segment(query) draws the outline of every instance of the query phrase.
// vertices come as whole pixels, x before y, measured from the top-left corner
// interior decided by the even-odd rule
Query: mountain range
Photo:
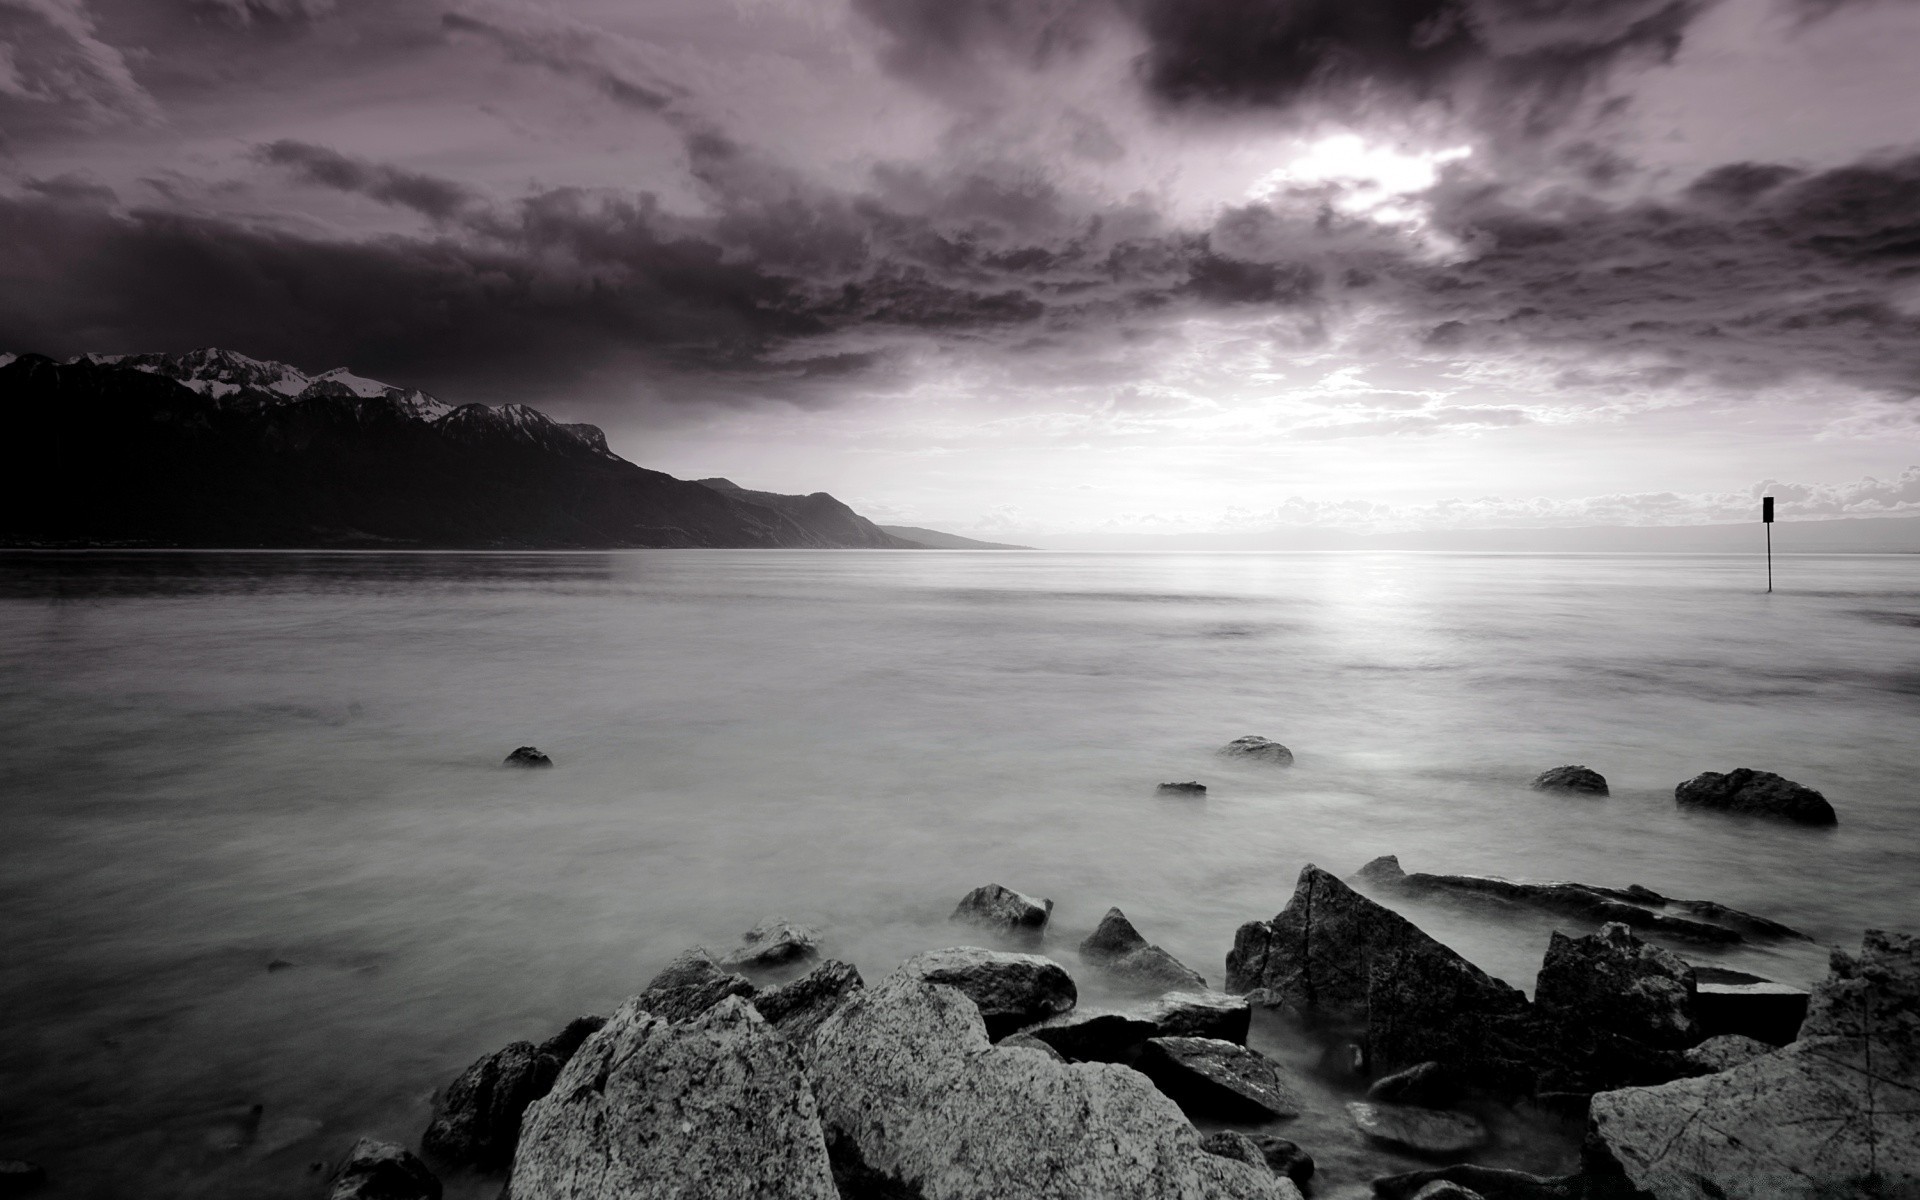
[[[449,405],[420,390],[395,387],[338,369],[316,375],[221,349],[180,354],[86,355],[63,363],[39,355],[0,356],[0,415],[9,431],[0,496],[0,544],[23,546],[550,548],[699,547],[923,549],[923,543],[885,531],[823,491],[800,497],[746,490],[722,479],[691,482],[637,466],[614,454],[597,426],[559,423],[527,405]]]

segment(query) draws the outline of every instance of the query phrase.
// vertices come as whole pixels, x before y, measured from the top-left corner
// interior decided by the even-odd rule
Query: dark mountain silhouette
[[[636,466],[610,452],[600,429],[561,424],[524,405],[449,407],[418,391],[394,388],[338,370],[311,378],[290,367],[211,349],[178,356],[83,357],[68,364],[29,354],[0,365],[0,412],[8,432],[0,500],[0,542],[16,546],[571,548],[658,547],[916,547],[882,532],[829,496],[777,497],[708,487]]]
[[[1030,550],[1036,548],[1026,546],[983,541],[934,530],[917,527],[882,525],[881,529],[890,535],[912,541],[931,549],[982,550]]]

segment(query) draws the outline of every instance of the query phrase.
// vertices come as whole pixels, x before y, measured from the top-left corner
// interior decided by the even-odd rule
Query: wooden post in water
[[[1768,583],[1767,592],[1771,593],[1773,589],[1771,554],[1771,525],[1774,520],[1774,496],[1763,497],[1762,518],[1766,530],[1767,558],[1767,579]]]

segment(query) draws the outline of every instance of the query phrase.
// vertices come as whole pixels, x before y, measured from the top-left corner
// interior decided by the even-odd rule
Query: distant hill
[[[882,530],[896,537],[909,540],[927,548],[961,550],[1033,550],[1033,547],[982,541],[934,530],[917,527],[893,526],[879,526]]]
[[[612,453],[600,429],[560,423],[527,406],[448,405],[418,390],[397,388],[338,369],[311,377],[292,367],[213,348],[182,355],[85,356],[64,364],[38,355],[0,356],[0,418],[7,432],[0,464],[0,544],[20,546],[551,548],[686,547],[909,548],[823,493],[799,499],[727,492],[639,467]]]
[[[922,549],[915,541],[895,536],[856,513],[846,505],[823,491],[806,495],[788,495],[744,489],[726,479],[715,477],[694,482],[728,497],[783,513],[810,529],[833,539],[837,546],[894,549]]]

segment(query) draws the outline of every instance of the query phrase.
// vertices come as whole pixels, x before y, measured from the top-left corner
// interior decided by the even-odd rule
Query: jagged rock
[[[1378,1200],[1411,1200],[1436,1181],[1450,1182],[1467,1188],[1488,1200],[1589,1200],[1588,1180],[1581,1175],[1539,1176],[1515,1170],[1488,1167],[1467,1163],[1455,1164],[1374,1179],[1372,1189]]]
[[[1074,1010],[1022,1030],[1021,1035],[1044,1043],[1068,1060],[1119,1063],[1131,1062],[1146,1041],[1161,1034],[1154,1022],[1127,1013]]]
[[[1750,1037],[1732,1034],[1712,1037],[1685,1052],[1685,1060],[1702,1074],[1728,1070],[1774,1051],[1777,1047]]]
[[[1610,922],[1593,935],[1573,939],[1555,930],[1536,981],[1535,1006],[1543,1014],[1563,1024],[1579,1024],[1609,1030],[1655,1046],[1682,1049],[1700,1040],[1693,1007],[1697,987],[1693,968],[1675,954],[1640,941],[1625,925]]]
[[[1728,773],[1705,772],[1677,786],[1675,790],[1676,804],[1682,807],[1699,807],[1750,815],[1777,817],[1805,825],[1828,826],[1837,824],[1837,817],[1831,805],[1821,793],[1770,772],[1741,768]]]
[[[329,1200],[440,1200],[443,1186],[422,1161],[399,1145],[362,1136],[354,1145],[332,1181]]]
[[[1039,899],[1016,892],[997,884],[989,884],[975,889],[962,898],[950,918],[1010,933],[1037,934],[1046,924],[1053,907],[1052,899]]]
[[[1195,797],[1203,797],[1208,793],[1206,786],[1196,781],[1164,782],[1157,786],[1156,793],[1162,795],[1173,795]]]
[[[1465,1114],[1411,1106],[1350,1102],[1346,1107],[1356,1127],[1370,1138],[1425,1154],[1442,1157],[1463,1154],[1484,1144],[1489,1134],[1483,1123]]]
[[[1610,794],[1607,782],[1601,774],[1583,765],[1571,765],[1550,769],[1539,774],[1530,782],[1532,790],[1553,792],[1604,796]]]
[[[755,993],[754,986],[740,976],[722,970],[704,947],[693,947],[683,952],[652,980],[638,998],[644,1009],[670,1021],[683,1021],[699,1015],[732,995],[751,999]]]
[[[1206,989],[1206,980],[1158,946],[1149,944],[1119,909],[1114,907],[1109,909],[1093,933],[1079,945],[1082,956],[1111,972],[1141,983],[1162,988],[1185,989]]]
[[[1204,991],[1169,993],[1138,1010],[1140,1017],[1154,1024],[1158,1036],[1212,1038],[1245,1044],[1251,1025],[1251,1005],[1245,997],[1208,990]]]
[[[1796,1038],[1809,1006],[1809,994],[1806,990],[1747,973],[1716,967],[1696,966],[1697,992],[1694,1007],[1701,1035],[1709,1037],[1736,1033],[1775,1045],[1783,1045]]]
[[[991,1038],[996,1039],[1072,1009],[1077,1001],[1077,988],[1065,969],[1051,960],[1037,955],[1001,952],[972,947],[957,947],[920,953],[901,964],[899,972],[957,989],[977,1006]]]
[[[1647,1088],[1629,1088],[1600,1094],[1592,1101],[1590,1138],[1618,1165],[1633,1186],[1660,1200],[1719,1200],[1724,1197],[1811,1198],[1920,1196],[1920,1106],[1911,1102],[1920,1091],[1920,946],[1909,936],[1868,930],[1858,958],[1835,951],[1831,976],[1817,986],[1798,1040],[1786,1047],[1718,1073]]]
[[[777,1196],[808,1200],[839,1200],[814,1095],[795,1049],[743,997],[731,996],[688,1021],[670,1024],[632,998],[577,1053],[548,1096],[530,1108],[509,1181],[512,1200],[581,1200],[617,1196],[634,1200],[706,1197]]]
[[[587,1038],[606,1024],[607,1018],[599,1015],[586,1015],[574,1019],[558,1033],[537,1047],[537,1054],[554,1059],[557,1068],[564,1067]]]
[[[719,968],[729,971],[772,969],[819,958],[819,932],[813,928],[784,921],[762,922],[743,936],[742,945],[719,960]]]
[[[1025,1032],[1011,1035],[1001,1040],[998,1045],[1012,1049],[1027,1049],[1037,1051],[1052,1061],[1065,1063],[1067,1058],[1048,1043]]]
[[[867,1177],[927,1200],[1014,1196],[1039,1200],[1160,1200],[1171,1197],[1259,1200],[1298,1199],[1290,1182],[1201,1150],[1198,1132],[1141,1074],[1114,1064],[1061,1064],[1031,1051],[992,1046],[976,1006],[959,993],[903,971],[858,994],[822,1026],[813,1042],[812,1065],[823,1121],[840,1154],[856,1154]]]
[[[765,1019],[796,1045],[806,1042],[824,1021],[865,983],[855,967],[837,960],[828,960],[802,976],[780,986],[760,991],[752,997],[752,1003]]]
[[[1415,1193],[1414,1200],[1486,1200],[1481,1194],[1452,1181],[1440,1180],[1428,1184]]]
[[[1400,916],[1356,892],[1311,863],[1302,870],[1289,905],[1270,922],[1250,922],[1239,929],[1227,961],[1229,991],[1262,989],[1265,1002],[1280,1003],[1321,1019],[1365,1027],[1371,1060],[1376,1069],[1391,1071],[1431,1060],[1459,1068],[1472,1083],[1525,1091],[1533,1081],[1532,1011],[1523,993],[1480,970]]]
[[[1294,761],[1294,756],[1290,749],[1282,744],[1260,736],[1248,736],[1235,739],[1217,752],[1223,756],[1253,759],[1283,766],[1291,766]]]
[[[1456,1102],[1463,1091],[1462,1082],[1455,1071],[1444,1064],[1430,1061],[1418,1064],[1375,1081],[1367,1090],[1366,1099],[1381,1103],[1407,1105],[1431,1108],[1444,1108]]]
[[[1733,929],[1748,937],[1760,940],[1790,940],[1813,941],[1809,935],[1778,922],[1712,901],[1670,898],[1641,885],[1630,885],[1627,889],[1618,890],[1590,885],[1582,885],[1600,894],[1646,906],[1675,909]]]
[[[437,1097],[432,1118],[422,1138],[422,1149],[447,1163],[490,1171],[504,1168],[511,1160],[527,1107],[547,1093],[563,1065],[602,1018],[580,1018],[539,1048],[526,1041],[517,1041],[474,1062]]]
[[[44,1168],[38,1164],[23,1160],[0,1160],[0,1197],[24,1196],[45,1185],[47,1178]]]
[[[1138,1067],[1185,1110],[1204,1115],[1259,1121],[1297,1117],[1303,1108],[1297,1092],[1278,1063],[1244,1046],[1218,1039],[1175,1037],[1149,1039],[1143,1048]]]
[[[532,768],[539,767],[551,767],[553,763],[550,757],[531,746],[521,746],[512,751],[503,762],[503,766],[524,767]]]

